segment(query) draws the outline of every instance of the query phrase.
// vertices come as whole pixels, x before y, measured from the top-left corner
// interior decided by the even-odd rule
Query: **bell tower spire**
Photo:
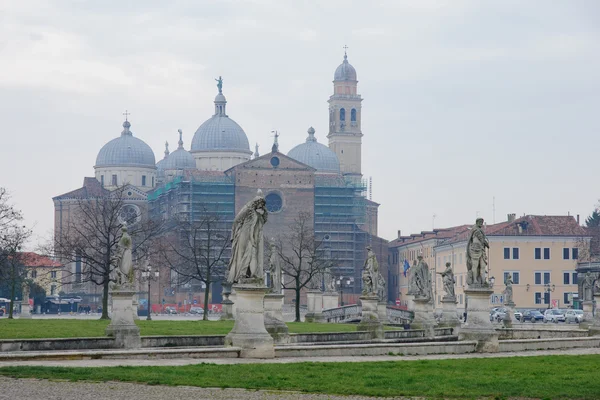
[[[329,141],[329,146],[336,154],[340,162],[340,168],[342,173],[349,178],[360,181],[362,177],[361,162],[362,133],[361,126],[361,103],[363,99],[357,91],[358,80],[356,70],[348,61],[347,51],[348,47],[344,46],[344,55],[343,62],[336,69],[334,75],[334,92],[329,99],[329,132],[327,137]]]

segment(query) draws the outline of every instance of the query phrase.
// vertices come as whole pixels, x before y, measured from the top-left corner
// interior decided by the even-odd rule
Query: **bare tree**
[[[171,270],[177,273],[181,284],[200,282],[205,285],[203,319],[208,320],[209,295],[212,283],[223,279],[227,266],[227,251],[230,247],[228,224],[216,213],[205,210],[199,215],[195,213],[195,220],[190,220],[188,215],[176,217],[170,225],[168,238],[163,238],[157,241],[158,257],[159,261],[169,266]]]
[[[283,290],[293,290],[295,294],[295,321],[300,322],[300,296],[302,289],[309,287],[320,288],[323,274],[327,268],[333,264],[329,254],[322,241],[315,239],[312,214],[302,211],[289,226],[288,233],[280,238],[277,250],[282,263],[283,285]]]
[[[116,268],[120,256],[118,244],[122,234],[122,229],[125,225],[133,241],[134,252],[138,260],[146,255],[151,238],[160,233],[160,225],[149,219],[145,218],[132,207],[127,204],[125,193],[127,187],[123,186],[112,191],[104,190],[99,194],[89,197],[77,199],[72,216],[67,225],[54,239],[53,245],[55,256],[65,264],[70,263],[81,263],[81,271],[72,272],[65,271],[63,284],[74,283],[78,284],[90,282],[103,288],[101,319],[109,319],[107,307],[110,284],[116,280],[113,272]]]
[[[14,303],[16,294],[21,291],[21,286],[26,283],[27,276],[27,272],[22,259],[23,254],[22,249],[31,236],[32,232],[23,223],[23,216],[20,210],[16,209],[10,201],[10,196],[8,192],[5,188],[0,188],[0,283],[8,288],[11,302],[9,308],[9,318],[13,319]]]

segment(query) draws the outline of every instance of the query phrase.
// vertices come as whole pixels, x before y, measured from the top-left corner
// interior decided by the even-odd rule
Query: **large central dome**
[[[243,129],[233,120],[226,114],[226,97],[220,92],[215,99],[215,114],[198,128],[194,135],[191,145],[191,152],[220,151],[246,152],[251,155],[248,139]]]
[[[305,143],[296,146],[288,152],[288,156],[294,159],[310,166],[321,172],[340,173],[340,163],[335,153],[328,147],[322,144],[318,143],[314,135],[316,131],[311,126],[308,130],[309,135]]]
[[[99,152],[97,156],[95,167],[122,166],[129,166],[146,167],[155,168],[155,157],[153,151],[145,142],[138,138],[134,137],[129,129],[131,125],[128,120],[123,123],[123,130],[120,137],[115,138],[104,145]]]

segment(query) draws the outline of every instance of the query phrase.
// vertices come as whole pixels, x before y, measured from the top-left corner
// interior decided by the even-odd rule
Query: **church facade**
[[[377,236],[377,210],[379,204],[366,199],[366,185],[362,176],[361,153],[362,147],[361,102],[356,71],[344,54],[343,62],[334,72],[333,93],[328,100],[329,110],[328,145],[319,143],[315,129],[308,128],[306,141],[294,147],[286,155],[280,152],[276,137],[270,152],[262,155],[251,153],[246,133],[227,113],[227,100],[223,94],[221,77],[214,102],[215,108],[214,114],[199,126],[192,139],[189,151],[185,149],[181,130],[177,150],[170,152],[166,143],[165,157],[154,164],[154,154],[144,142],[132,135],[129,122],[125,121],[123,134],[103,147],[96,161],[96,180],[105,190],[112,190],[121,185],[131,185],[146,195],[147,212],[150,218],[167,220],[175,217],[195,221],[207,212],[218,214],[223,222],[223,235],[227,235],[236,214],[261,189],[266,198],[270,221],[265,227],[265,236],[276,238],[288,233],[290,224],[301,214],[308,215],[317,240],[321,241],[335,262],[333,273],[344,278],[345,303],[353,302],[361,290],[361,271],[366,255],[366,246],[371,245],[385,270],[387,253],[387,242]],[[154,302],[164,299],[168,303],[177,303],[200,288],[189,287],[181,288],[174,274],[162,273]],[[212,287],[213,303],[220,302],[220,286]],[[62,206],[64,195],[54,199],[57,211]],[[57,225],[62,218],[57,215]]]

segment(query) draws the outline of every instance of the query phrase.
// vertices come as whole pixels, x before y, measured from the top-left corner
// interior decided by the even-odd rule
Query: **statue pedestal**
[[[452,327],[454,335],[459,333],[460,327],[460,321],[457,314],[457,308],[456,306],[457,302],[455,296],[444,296],[442,299],[442,316],[440,322],[440,326]]]
[[[594,298],[595,300],[594,304],[595,309],[593,317],[589,326],[589,333],[594,336],[599,335],[600,335],[600,292],[594,294]]]
[[[31,312],[31,308],[29,302],[29,298],[25,298],[21,303],[21,313],[19,318],[22,319],[31,319],[32,317]]]
[[[138,312],[138,308],[139,304],[138,297],[139,296],[135,295],[132,301],[132,305],[133,317],[134,320],[139,320]]]
[[[284,294],[267,294],[264,298],[264,314],[265,328],[277,344],[278,343],[286,343],[289,338],[289,331],[287,326],[283,320],[282,309]]]
[[[323,295],[323,309],[327,309],[338,308],[338,302],[339,296],[337,292],[325,292]]]
[[[388,322],[387,309],[387,304],[384,302],[378,302],[377,309],[379,321],[383,323],[387,323]]]
[[[378,296],[374,295],[363,295],[359,297],[362,304],[362,317],[357,327],[357,331],[367,331],[371,333],[371,338],[384,339],[383,326],[378,315]]]
[[[234,320],[233,309],[233,304],[234,304],[231,300],[227,299],[222,301],[222,313],[220,319],[221,320]]]
[[[509,302],[504,304],[506,311],[505,315],[502,321],[504,329],[505,328],[512,328],[513,324],[512,325],[512,320],[514,316],[514,309],[516,305],[514,302]]]
[[[233,328],[225,338],[225,345],[238,347],[242,348],[240,356],[243,358],[274,358],[274,354],[273,339],[265,328],[264,307],[264,298],[269,288],[256,284],[238,284],[234,286],[236,294],[235,324]]]
[[[499,348],[498,335],[489,318],[489,300],[493,291],[489,286],[475,287],[470,286],[465,292],[467,299],[467,321],[461,328],[459,336],[459,340],[474,340],[478,341],[477,352],[498,352]]]
[[[323,311],[323,293],[319,290],[309,290],[307,293],[307,313],[305,316],[305,322],[322,322],[323,320],[322,309]]]
[[[414,308],[414,319],[411,324],[411,328],[416,329],[424,329],[426,337],[434,337],[434,329],[436,322],[433,314],[432,305],[428,298],[415,297],[413,298]]]
[[[582,302],[583,318],[583,322],[580,323],[580,328],[585,329],[589,329],[593,324],[593,318],[594,320],[593,311],[594,307],[593,305],[593,301],[592,301],[587,300]]]
[[[236,313],[237,307],[236,303],[237,299],[237,295],[235,291],[232,291],[230,295],[229,294],[229,299],[231,302],[231,313],[234,320],[236,317]]]
[[[414,299],[414,295],[410,294],[408,294],[406,295],[407,309],[409,311],[413,311],[413,313],[415,308]]]
[[[116,346],[120,348],[141,348],[140,328],[135,323],[133,317],[133,297],[136,292],[132,289],[121,288],[112,291],[112,314],[111,321],[105,331],[107,336],[114,337]]]

